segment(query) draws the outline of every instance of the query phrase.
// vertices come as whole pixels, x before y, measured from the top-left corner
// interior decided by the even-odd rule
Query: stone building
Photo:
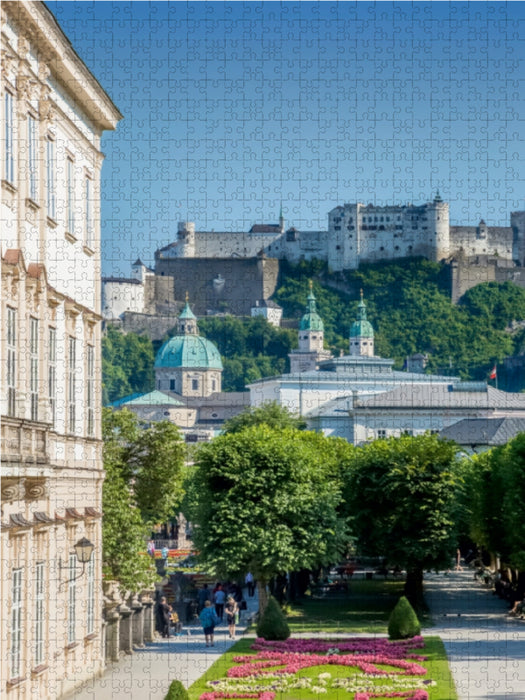
[[[2,102],[3,132],[1,256],[1,318],[0,367],[2,391],[0,399],[2,484],[1,569],[1,609],[3,652],[0,662],[1,693],[7,698],[58,698],[103,669],[104,660],[104,624],[102,619],[101,524],[101,494],[104,475],[101,455],[100,266],[100,174],[103,158],[100,148],[101,132],[114,129],[122,115],[76,54],[44,2],[2,2]],[[80,565],[76,544],[93,545],[90,561]]]

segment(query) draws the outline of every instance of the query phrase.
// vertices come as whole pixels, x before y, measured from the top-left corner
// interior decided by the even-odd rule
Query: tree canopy
[[[407,570],[406,595],[418,606],[422,596],[422,575],[424,569],[448,566],[456,544],[454,522],[457,495],[460,481],[456,468],[455,455],[457,448],[454,443],[442,440],[434,435],[426,434],[418,437],[405,436],[376,441],[352,452],[351,459],[344,465],[345,485],[343,492],[347,510],[360,550],[368,554],[386,556],[391,565],[398,565]]]
[[[144,393],[152,390],[154,383],[154,357],[153,344],[147,336],[133,333],[123,333],[113,326],[108,325],[102,340],[102,361],[103,395],[102,400],[104,405],[134,393]]]
[[[340,443],[318,434],[290,429],[273,429],[264,424],[246,428],[240,432],[222,435],[198,451],[194,476],[194,501],[191,506],[195,545],[204,564],[211,573],[227,577],[236,577],[250,570],[261,585],[261,595],[265,583],[278,573],[314,567],[334,561],[346,545],[346,527],[337,510],[340,500],[339,484],[333,477]]]
[[[182,474],[184,459],[184,444],[176,427],[168,422],[156,423],[149,427],[140,423],[134,414],[127,410],[115,411],[105,408],[103,412],[103,455],[106,477],[103,487],[103,562],[106,573],[120,582],[125,589],[136,591],[152,583],[155,577],[150,558],[144,556],[145,541],[152,524],[166,520],[177,512],[177,507],[182,497]]]
[[[240,413],[226,421],[224,425],[224,432],[229,433],[235,433],[252,426],[265,424],[271,428],[283,429],[288,428],[303,430],[306,428],[306,422],[301,418],[293,414],[285,407],[280,406],[277,402],[267,402],[262,405],[257,407],[250,406]]]

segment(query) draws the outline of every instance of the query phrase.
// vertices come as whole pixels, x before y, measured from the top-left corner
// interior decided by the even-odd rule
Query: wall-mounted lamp
[[[60,584],[59,589],[66,583],[70,583],[81,577],[85,572],[85,566],[91,559],[94,548],[93,543],[83,536],[74,546],[74,548],[77,559],[82,565],[82,569],[80,573],[67,581],[64,581]],[[60,570],[65,569],[69,569],[69,566],[63,566],[60,559],[59,564]]]

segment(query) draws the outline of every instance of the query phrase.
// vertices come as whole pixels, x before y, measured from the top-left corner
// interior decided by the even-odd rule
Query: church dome
[[[310,331],[324,331],[324,325],[322,320],[316,310],[316,299],[312,291],[312,286],[310,282],[310,292],[307,298],[307,303],[308,309],[301,319],[299,328],[303,331],[309,330]]]
[[[162,345],[157,354],[155,361],[155,368],[188,368],[213,369],[222,370],[223,367],[220,355],[216,346],[210,341],[198,335],[189,335],[176,335]]]
[[[358,337],[365,338],[374,338],[374,331],[372,325],[367,319],[366,310],[366,306],[363,300],[363,295],[361,290],[361,299],[358,305],[358,312],[356,322],[355,320],[350,329],[350,338],[354,338]]]

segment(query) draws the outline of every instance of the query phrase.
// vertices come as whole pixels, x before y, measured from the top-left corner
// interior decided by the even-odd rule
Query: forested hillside
[[[393,358],[399,370],[408,355],[419,352],[429,355],[428,371],[455,374],[472,379],[485,379],[494,363],[524,350],[525,330],[518,323],[525,320],[525,291],[512,283],[484,283],[469,290],[457,305],[452,304],[446,291],[442,265],[421,259],[366,265],[357,270],[331,277],[324,264],[317,262],[283,267],[282,282],[273,299],[283,307],[285,318],[299,318],[304,313],[309,278],[313,279],[318,309],[325,325],[325,345],[337,354],[348,351],[349,328],[356,315],[359,288],[363,289],[369,319],[375,328],[376,354]],[[262,318],[244,319],[228,316],[199,319],[200,333],[217,344],[223,358],[223,391],[240,391],[248,383],[261,377],[279,374],[288,369],[288,353],[297,343],[297,332],[289,329],[276,329]],[[103,341],[104,403],[132,393],[152,390],[154,381],[153,362],[160,343],[152,343],[149,338],[131,333],[124,335],[110,326]],[[519,391],[522,385],[507,386],[504,371],[499,367],[499,387]],[[512,323],[518,330],[509,332]]]

